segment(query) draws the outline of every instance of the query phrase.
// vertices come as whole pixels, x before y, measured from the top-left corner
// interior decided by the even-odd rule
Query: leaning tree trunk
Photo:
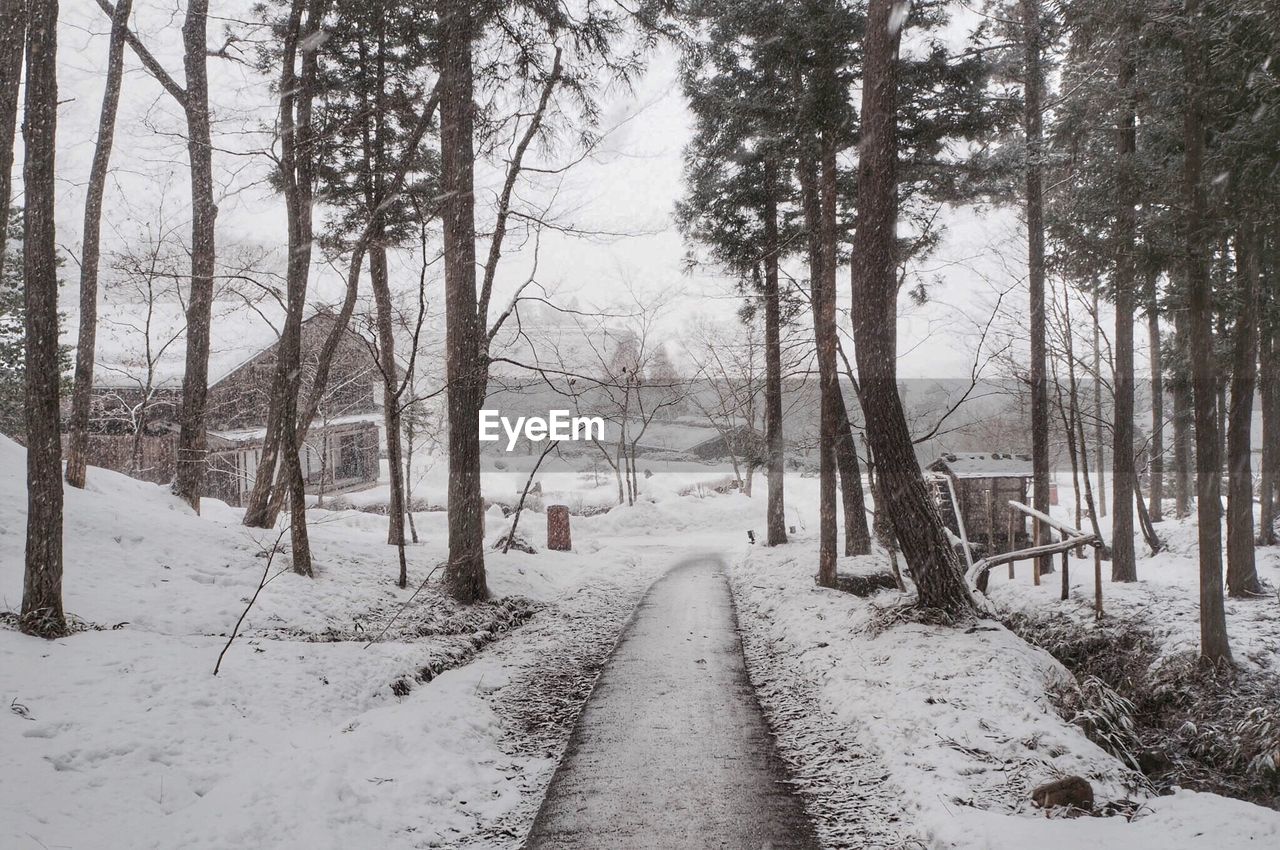
[[[1150,522],[1155,523],[1162,522],[1162,503],[1164,491],[1164,397],[1161,330],[1159,319],[1158,290],[1158,271],[1149,270],[1146,283],[1147,299],[1147,313],[1152,405],[1151,416],[1152,428],[1150,440],[1149,460],[1150,491],[1149,508]]]
[[[24,583],[19,627],[28,634],[50,638],[64,635],[67,629],[62,602],[63,544],[63,501],[59,423],[58,293],[55,216],[55,165],[57,102],[57,0],[31,0],[27,31],[25,111],[23,120],[25,364],[25,413],[28,499]]]
[[[484,514],[480,483],[478,412],[483,401],[486,365],[481,350],[484,318],[477,313],[474,201],[474,133],[472,44],[476,29],[470,4],[463,0],[448,0],[441,12],[438,31],[440,58],[440,125],[443,241],[445,256],[446,359],[449,471],[448,504],[449,554],[444,580],[452,596],[464,604],[488,599],[483,550]]]
[[[1136,210],[1133,201],[1135,195],[1136,105],[1133,89],[1135,65],[1132,55],[1127,53],[1122,59],[1118,85],[1124,100],[1119,137],[1120,183],[1116,221],[1116,234],[1118,242],[1114,281],[1115,305],[1113,447],[1113,500],[1112,581],[1127,582],[1137,581],[1134,539],[1135,463],[1134,458],[1134,346]],[[1128,25],[1121,50],[1132,51],[1136,35]],[[1125,17],[1132,24],[1133,15]]]
[[[939,516],[933,508],[916,457],[896,383],[897,209],[896,69],[899,32],[890,24],[895,0],[869,0],[864,53],[864,79],[862,103],[862,133],[858,171],[858,222],[853,251],[853,318],[857,365],[868,440],[876,462],[879,490],[918,592],[920,605],[941,610],[952,616],[963,616],[972,610],[973,602]]]
[[[1203,171],[1206,118],[1205,78],[1208,70],[1207,51],[1200,30],[1199,0],[1186,0],[1187,31],[1184,37],[1184,147],[1183,168],[1185,264],[1189,294],[1189,317],[1196,437],[1197,512],[1200,578],[1201,657],[1210,662],[1230,661],[1223,596],[1219,437],[1215,405],[1216,383],[1214,359],[1212,288],[1209,274],[1206,230],[1207,202]]]
[[[11,193],[12,189],[11,177],[14,157],[17,118],[27,22],[26,0],[0,0],[0,258],[6,256]]]
[[[213,193],[211,132],[208,100],[207,43],[208,0],[189,0],[183,31],[186,86],[184,109],[187,124],[192,206],[191,277],[186,314],[186,353],[180,414],[174,491],[198,512],[206,469],[206,421],[209,348],[215,265],[215,223],[217,210]]]
[[[80,314],[65,475],[68,485],[79,488],[85,487],[89,417],[92,393],[96,340],[98,277],[100,255],[100,234],[103,203],[122,83],[125,42],[132,0],[118,0],[112,22],[105,87],[101,108],[98,133],[88,184],[85,204],[80,272]]]
[[[782,382],[780,332],[781,319],[779,283],[779,252],[777,222],[777,204],[775,194],[777,183],[776,166],[771,160],[765,163],[764,268],[765,360],[765,427],[768,464],[767,545],[776,546],[787,542],[784,493],[785,463],[783,425]]]
[[[1262,588],[1257,574],[1254,547],[1253,508],[1253,478],[1251,465],[1253,398],[1256,387],[1257,340],[1258,280],[1257,245],[1253,226],[1243,225],[1236,236],[1236,272],[1239,302],[1233,343],[1229,418],[1227,448],[1229,474],[1227,514],[1227,589],[1232,597],[1260,596]]]

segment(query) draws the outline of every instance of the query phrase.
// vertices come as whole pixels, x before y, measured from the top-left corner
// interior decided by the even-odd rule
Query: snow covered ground
[[[815,481],[788,477],[788,522],[797,526],[793,545],[773,551],[747,545],[747,530],[764,531],[764,499],[709,491],[720,471],[696,466],[642,482],[650,497],[633,507],[573,520],[574,552],[486,557],[495,604],[461,610],[444,599],[433,581],[410,602],[414,589],[445,556],[445,514],[416,514],[422,544],[409,547],[410,589],[399,590],[383,516],[354,510],[313,510],[310,517],[317,576],[296,578],[281,557],[216,678],[210,672],[231,628],[258,584],[277,534],[239,526],[238,511],[212,501],[197,518],[162,489],[94,468],[87,492],[67,491],[65,606],[86,629],[49,643],[0,627],[0,744],[8,769],[0,773],[0,847],[511,848],[522,838],[550,778],[576,711],[636,599],[668,565],[693,552],[716,552],[729,557],[749,665],[789,757],[809,759],[796,778],[831,846],[1194,848],[1266,847],[1280,840],[1280,813],[1204,793],[1143,799],[1139,818],[1047,819],[1025,802],[1027,788],[1064,771],[1093,780],[1101,801],[1141,798],[1123,767],[1059,717],[1045,695],[1047,684],[1068,675],[1055,661],[991,622],[968,632],[911,624],[872,628],[893,592],[870,601],[813,586]],[[1153,609],[1168,608],[1168,641],[1181,646],[1194,613],[1185,529],[1166,522],[1172,553],[1139,564],[1139,585],[1105,587],[1109,607],[1131,596]],[[0,438],[0,611],[20,605],[25,499],[22,449]],[[1266,658],[1278,636],[1262,605],[1232,603],[1230,625],[1238,656]],[[609,500],[611,485],[551,471],[544,482],[545,500]],[[1019,583],[991,582],[1001,605],[1058,606],[1053,582],[1032,589],[1023,569]],[[524,482],[520,470],[495,470],[488,495]],[[544,519],[534,511],[520,523],[536,542]],[[1263,576],[1278,582],[1276,559],[1266,553]],[[842,562],[842,570],[877,568],[874,559]],[[493,508],[489,539],[508,525]]]
[[[0,774],[0,847],[453,847],[518,810],[549,776],[556,753],[509,754],[493,695],[559,646],[574,639],[604,598],[621,598],[625,610],[668,562],[671,549],[648,534],[653,522],[677,520],[650,506],[621,521],[602,517],[574,522],[575,552],[486,557],[494,596],[527,601],[466,611],[451,607],[431,585],[369,646],[445,553],[444,513],[416,516],[423,544],[409,547],[410,589],[396,588],[394,550],[385,544],[385,519],[368,513],[312,511],[310,518],[317,577],[295,577],[281,558],[216,678],[210,674],[227,634],[260,581],[275,533],[244,529],[235,510],[211,501],[197,518],[162,488],[92,468],[87,492],[67,492],[65,607],[87,630],[50,643],[0,628],[0,695],[9,709],[0,720],[0,745],[8,768]],[[22,449],[0,437],[0,609],[16,610],[20,604],[26,500]],[[530,622],[491,644],[483,631],[502,633],[530,609]],[[430,666],[449,670],[421,684],[421,670]],[[506,529],[495,508],[490,538]],[[527,530],[544,520],[534,513],[521,520]],[[406,697],[392,694],[398,681],[412,687]]]

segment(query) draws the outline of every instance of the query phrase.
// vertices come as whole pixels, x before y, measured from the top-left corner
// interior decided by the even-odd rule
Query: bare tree
[[[68,484],[81,489],[85,484],[89,417],[96,349],[98,281],[102,211],[122,82],[125,39],[133,0],[118,0],[112,21],[106,78],[97,138],[86,195],[80,268],[80,315],[65,475]]]

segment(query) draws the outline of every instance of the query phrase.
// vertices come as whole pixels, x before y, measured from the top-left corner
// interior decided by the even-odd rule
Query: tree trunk
[[[370,248],[370,275],[375,301],[380,369],[383,381],[384,413],[390,481],[388,544],[398,546],[404,545],[404,520],[405,506],[402,455],[400,391],[395,356],[395,341],[393,328],[391,296],[385,247],[379,242]],[[405,586],[408,576],[401,576],[401,587]]]
[[[835,456],[840,478],[840,486],[845,527],[845,555],[850,556],[870,554],[870,534],[867,523],[861,472],[857,452],[856,443],[843,394],[838,392],[832,396],[835,407],[836,430]]]
[[[797,170],[802,194],[805,223],[809,233],[808,243],[811,302],[820,393],[819,466],[819,557],[817,581],[820,586],[832,588],[836,586],[837,559],[836,470],[834,451],[836,429],[831,394],[838,390],[835,373],[835,315],[834,292],[829,290],[825,265],[829,252],[828,237],[824,207],[827,201],[826,175],[822,173],[826,153],[824,149],[821,163],[810,150],[802,153]]]
[[[186,353],[180,414],[174,491],[198,512],[206,468],[206,421],[209,347],[215,264],[215,223],[217,211],[213,191],[211,129],[208,103],[207,38],[208,0],[189,0],[183,28],[184,66],[186,83],[184,109],[187,125],[192,207],[191,276],[186,315]]]
[[[6,256],[17,120],[27,23],[26,0],[0,0],[0,259]]]
[[[765,354],[765,424],[768,464],[767,545],[773,546],[787,543],[784,491],[785,469],[785,449],[783,429],[782,384],[780,337],[781,316],[779,284],[779,251],[777,225],[777,202],[774,194],[777,187],[776,165],[771,160],[765,164],[764,269]]]
[[[1162,521],[1164,484],[1164,396],[1161,329],[1159,319],[1158,290],[1158,272],[1153,270],[1148,272],[1146,284],[1149,355],[1151,370],[1152,428],[1150,440],[1149,461],[1150,490],[1149,509],[1150,521],[1154,524]]]
[[[1049,513],[1049,413],[1046,371],[1045,253],[1042,159],[1043,132],[1042,127],[1043,74],[1041,66],[1042,43],[1039,0],[1019,0],[1023,34],[1025,85],[1023,124],[1026,141],[1025,194],[1028,243],[1028,281],[1029,285],[1031,426],[1033,463],[1033,505],[1040,513]],[[1038,558],[1040,573],[1052,572],[1052,555]],[[1033,518],[1032,523],[1047,533],[1039,521]]]
[[[1192,468],[1192,408],[1189,375],[1182,375],[1173,388],[1174,420],[1175,511],[1180,520],[1190,514]],[[1189,363],[1189,338],[1187,310],[1184,304],[1175,312],[1175,342],[1184,355],[1183,360]]]
[[[858,226],[855,236],[852,271],[856,358],[868,439],[876,461],[879,491],[919,594],[919,604],[957,617],[968,614],[974,605],[938,513],[933,508],[917,460],[898,391],[896,379],[897,213],[896,65],[900,31],[892,25],[894,0],[869,0],[864,53],[864,78],[862,102],[862,129],[858,173]]]
[[[1134,535],[1134,496],[1136,484],[1134,453],[1134,347],[1136,211],[1135,207],[1136,103],[1134,92],[1135,63],[1131,54],[1138,38],[1134,28],[1134,16],[1126,15],[1125,34],[1118,85],[1125,103],[1120,117],[1118,154],[1120,173],[1116,227],[1118,246],[1114,282],[1115,316],[1113,443],[1113,506],[1112,581],[1127,582],[1137,581]]]
[[[1209,662],[1230,661],[1223,596],[1219,439],[1215,403],[1216,389],[1212,325],[1213,315],[1206,232],[1206,193],[1203,173],[1206,101],[1204,87],[1208,70],[1207,51],[1200,32],[1199,0],[1186,0],[1187,31],[1184,37],[1184,196],[1186,269],[1189,294],[1190,347],[1193,378],[1196,451],[1197,510],[1200,577],[1201,656]]]
[[[118,0],[112,20],[105,88],[101,107],[98,134],[87,189],[84,214],[79,296],[80,310],[73,393],[69,425],[65,480],[71,486],[81,488],[85,486],[89,417],[92,394],[96,343],[97,304],[101,220],[103,203],[122,83],[125,39],[132,0]]]
[[[444,581],[453,597],[465,604],[488,599],[483,550],[484,516],[480,482],[478,411],[483,402],[486,365],[480,347],[484,318],[477,314],[474,202],[474,135],[472,50],[475,28],[471,5],[463,0],[449,0],[441,11],[438,32],[440,59],[440,121],[443,242],[445,251],[446,361],[449,467],[448,507],[449,555]]]
[[[1246,224],[1239,229],[1235,240],[1236,273],[1239,301],[1233,341],[1229,422],[1227,440],[1227,449],[1229,473],[1227,515],[1227,588],[1232,597],[1258,596],[1263,592],[1256,570],[1253,519],[1253,478],[1251,464],[1253,400],[1256,387],[1257,341],[1258,287],[1258,266],[1257,243],[1253,226]]]
[[[1093,377],[1094,399],[1094,434],[1096,446],[1097,508],[1100,516],[1107,516],[1106,482],[1105,478],[1106,454],[1104,435],[1104,411],[1103,406],[1100,316],[1100,282],[1095,279],[1093,283],[1092,307],[1093,335]]]
[[[63,544],[63,501],[59,420],[58,293],[55,215],[55,162],[57,107],[57,0],[31,0],[27,27],[25,112],[23,120],[25,364],[25,412],[28,500],[24,579],[20,626],[25,633],[50,638],[64,635],[67,629],[62,602]]]
[[[1268,297],[1266,305],[1259,312],[1260,356],[1260,390],[1262,413],[1262,447],[1260,493],[1260,519],[1257,539],[1260,545],[1274,545],[1276,541],[1275,527],[1277,516],[1276,488],[1280,481],[1280,398],[1280,364],[1275,361],[1280,355],[1276,342],[1275,322],[1271,317],[1275,308],[1272,297]]]

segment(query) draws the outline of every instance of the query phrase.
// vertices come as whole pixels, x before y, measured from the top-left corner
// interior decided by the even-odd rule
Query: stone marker
[[[547,546],[548,550],[571,551],[570,515],[568,507],[564,505],[552,505],[547,507]]]

